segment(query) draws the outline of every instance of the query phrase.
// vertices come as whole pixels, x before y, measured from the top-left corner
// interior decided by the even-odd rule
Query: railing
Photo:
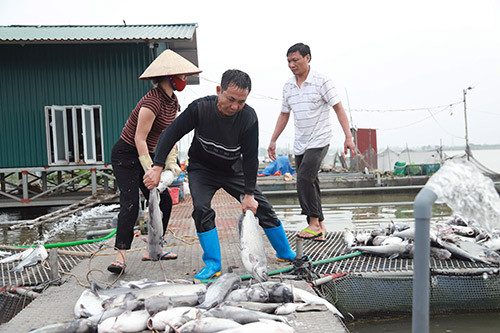
[[[84,191],[90,195],[100,192],[107,193],[112,193],[116,192],[116,187],[112,173],[111,165],[102,164],[100,165],[76,165],[41,167],[17,168],[0,168],[0,208],[5,207],[13,207],[28,206],[45,201],[51,198],[54,200],[64,194],[79,192],[79,194]]]

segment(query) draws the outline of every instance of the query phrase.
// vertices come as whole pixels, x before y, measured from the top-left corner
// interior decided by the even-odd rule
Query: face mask
[[[187,84],[187,81],[181,80],[178,76],[174,76],[169,79],[171,85],[174,90],[179,91],[183,91]]]

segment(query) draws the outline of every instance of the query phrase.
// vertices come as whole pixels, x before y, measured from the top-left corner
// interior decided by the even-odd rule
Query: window
[[[104,163],[103,151],[102,128],[102,106],[96,106],[83,105],[75,106],[61,106],[54,105],[45,107],[46,135],[47,141],[48,165],[85,164],[91,164]]]

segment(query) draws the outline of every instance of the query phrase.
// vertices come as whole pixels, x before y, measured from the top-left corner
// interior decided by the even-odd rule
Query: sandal
[[[117,260],[116,261],[111,263],[107,268],[108,271],[115,274],[123,274],[125,270],[126,266],[127,265]]]
[[[176,257],[168,257],[169,254],[173,254],[170,252],[165,252],[160,258],[160,260],[175,260],[177,259],[177,255],[174,256]],[[151,259],[149,258],[142,257],[142,261],[151,261]]]
[[[297,237],[308,240],[312,240],[322,242],[326,241],[326,239],[318,239],[324,236],[323,232],[315,232],[309,229],[306,228],[301,231],[312,235],[314,235],[310,237],[306,237],[298,235],[297,236]]]

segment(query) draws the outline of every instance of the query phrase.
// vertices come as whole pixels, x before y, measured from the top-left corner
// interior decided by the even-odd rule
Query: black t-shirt
[[[194,136],[188,153],[189,157],[189,170],[195,170],[199,168],[209,169],[220,174],[244,175],[245,183],[245,194],[253,194],[255,188],[258,165],[258,119],[254,109],[246,104],[241,111],[232,116],[223,116],[217,108],[217,96],[208,96],[193,101],[174,121],[168,128],[163,131],[157,146],[154,163],[156,165],[164,166],[166,157],[174,145],[186,134],[194,129]]]

